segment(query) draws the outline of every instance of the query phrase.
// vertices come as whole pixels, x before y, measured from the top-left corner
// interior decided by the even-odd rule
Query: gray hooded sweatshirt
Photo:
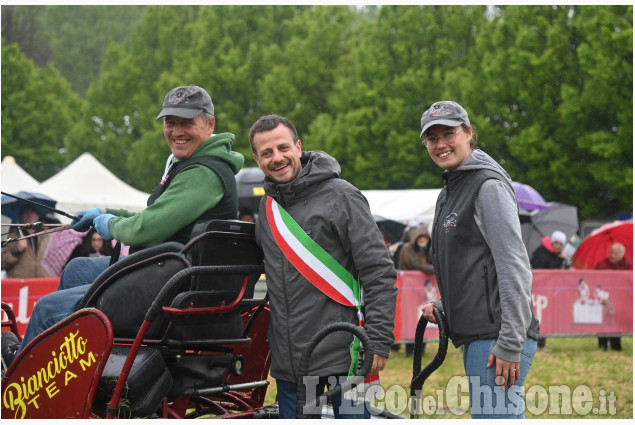
[[[266,278],[271,310],[271,318],[268,335],[272,356],[271,374],[274,378],[292,382],[296,380],[301,355],[305,345],[313,335],[328,324],[341,321],[357,324],[356,312],[354,308],[337,303],[319,290],[294,268],[277,245],[267,220],[266,199],[270,195],[282,206],[309,236],[360,282],[364,295],[366,331],[374,346],[375,353],[388,357],[394,338],[393,334],[397,289],[394,285],[397,275],[382,237],[370,211],[368,203],[359,190],[346,181],[339,178],[340,166],[334,158],[321,151],[303,151],[301,159],[303,169],[294,180],[281,185],[265,179],[265,196],[261,201],[256,228],[256,237],[265,255]],[[316,348],[311,358],[308,374],[312,376],[346,376],[351,362],[349,350],[352,334],[338,332],[326,337]]]
[[[492,338],[498,340],[492,354],[506,361],[519,362],[523,343],[527,336],[538,338],[539,326],[534,314],[531,296],[532,276],[528,255],[522,240],[517,203],[509,175],[491,157],[481,150],[475,150],[457,169],[444,173],[445,184],[438,201],[432,238],[434,265],[453,344],[458,346],[476,339]],[[465,213],[473,214],[469,218]]]

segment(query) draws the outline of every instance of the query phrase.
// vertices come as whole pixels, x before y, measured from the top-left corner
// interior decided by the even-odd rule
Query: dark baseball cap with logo
[[[204,111],[214,116],[214,108],[211,97],[203,88],[193,85],[176,87],[168,92],[164,99],[161,113],[157,116],[157,120],[165,116],[175,116],[188,119],[194,118]]]
[[[421,120],[421,126],[422,130],[420,136],[421,138],[428,128],[434,125],[443,125],[451,127],[456,127],[464,124],[469,126],[470,122],[467,113],[463,107],[457,103],[452,101],[442,101],[434,103],[428,110],[423,113]]]

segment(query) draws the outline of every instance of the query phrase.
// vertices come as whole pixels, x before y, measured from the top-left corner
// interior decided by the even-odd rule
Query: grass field
[[[599,350],[596,337],[547,338],[547,350],[538,349],[532,367],[525,383],[526,418],[563,419],[597,418],[606,419],[633,419],[633,337],[622,338],[622,352]],[[418,418],[470,418],[467,394],[467,382],[462,363],[462,352],[450,344],[447,356],[442,366],[424,383],[422,396],[423,409]],[[412,377],[412,357],[405,357],[403,346],[399,351],[391,353],[388,365],[381,375],[381,384],[386,394],[382,400],[377,400],[376,404],[393,412],[409,417],[407,402],[410,392],[410,381]],[[437,349],[437,343],[428,343],[422,361],[423,367],[432,359]],[[275,384],[273,378],[267,396],[266,405],[275,401]]]

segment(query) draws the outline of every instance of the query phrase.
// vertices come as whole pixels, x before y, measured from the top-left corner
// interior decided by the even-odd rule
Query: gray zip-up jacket
[[[503,168],[482,150],[476,150],[455,170],[446,172],[444,189],[439,197],[432,240],[435,271],[454,344],[458,346],[475,339],[490,338],[498,339],[492,354],[504,360],[515,362],[519,361],[523,343],[527,336],[538,338],[539,325],[533,313],[533,305],[531,296],[532,274],[526,249],[523,243],[518,215],[518,207],[510,178]],[[464,216],[471,211],[472,217]]]
[[[374,346],[375,353],[388,357],[394,338],[393,334],[397,289],[394,285],[397,275],[387,249],[371,213],[367,201],[358,189],[339,177],[340,167],[335,159],[321,151],[304,151],[302,157],[303,171],[292,181],[280,185],[265,179],[265,196],[261,202],[256,227],[256,237],[265,254],[266,281],[270,300],[271,318],[268,335],[272,356],[271,374],[274,378],[292,382],[296,380],[302,350],[311,337],[326,325],[339,321],[357,324],[357,316],[354,308],[341,305],[325,295],[299,273],[283,254],[274,239],[266,216],[266,197],[271,196],[289,213],[308,235],[341,265],[360,281],[364,294],[366,330]],[[310,376],[346,376],[351,362],[349,350],[353,335],[343,332],[338,332],[327,337],[316,348],[311,358],[308,372]]]

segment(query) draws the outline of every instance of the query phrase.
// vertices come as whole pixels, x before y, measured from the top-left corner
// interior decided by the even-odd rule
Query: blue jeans
[[[109,266],[110,257],[79,257],[70,261],[64,269],[56,292],[48,294],[40,298],[35,305],[27,326],[23,340],[20,346],[19,352],[38,335],[78,310],[78,305],[94,280]]]
[[[281,419],[296,419],[296,394],[297,386],[295,382],[284,381],[276,379],[278,397],[279,411]],[[370,419],[370,412],[364,403],[364,405],[353,406],[347,399],[342,407],[342,400],[341,395],[332,400],[335,419]],[[320,378],[315,393],[318,396],[324,393],[329,381],[328,377]],[[313,401],[310,397],[312,390],[307,387],[307,402]],[[321,415],[313,415],[310,417],[319,419]],[[347,380],[345,374],[342,380]]]
[[[523,386],[537,349],[537,341],[528,337],[523,345],[520,362],[520,379],[516,380],[514,386],[504,389],[500,386],[495,385],[495,378],[496,366],[487,367],[488,358],[496,343],[496,339],[477,340],[464,345],[463,352],[464,367],[469,381],[470,402],[472,418],[485,419],[523,419],[525,415],[525,407],[523,391]]]

